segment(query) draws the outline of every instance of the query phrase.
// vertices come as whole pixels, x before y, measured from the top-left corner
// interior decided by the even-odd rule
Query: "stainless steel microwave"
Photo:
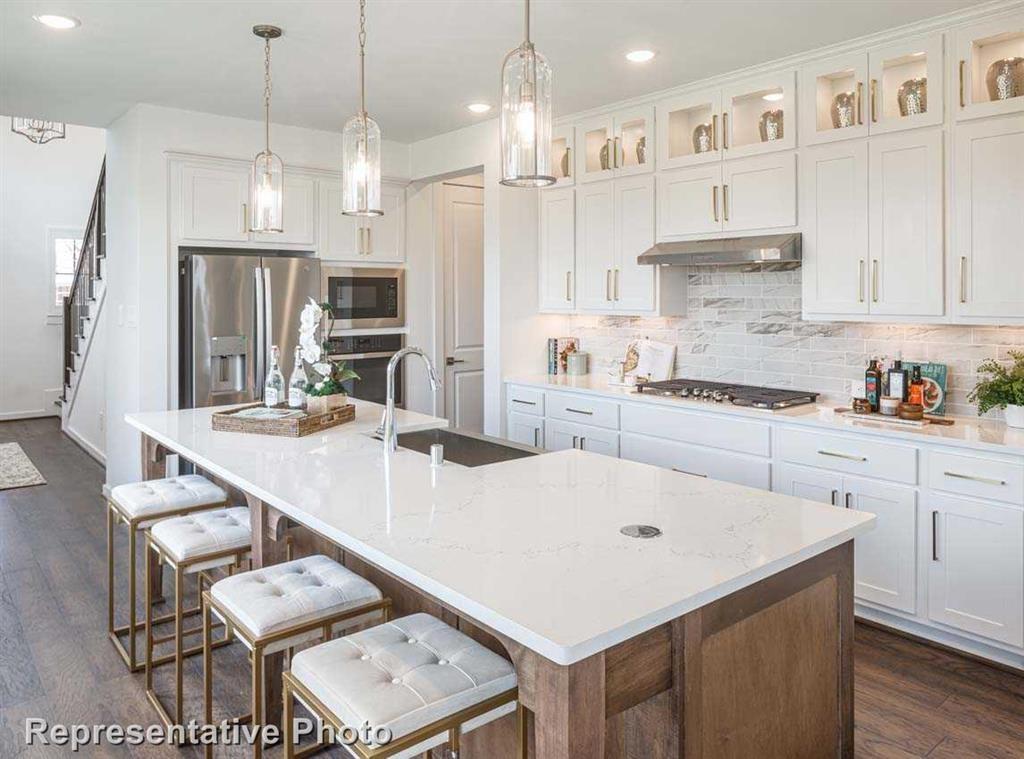
[[[323,265],[321,271],[323,299],[334,311],[336,329],[376,328],[392,328],[405,326],[404,299],[404,269],[363,268]]]

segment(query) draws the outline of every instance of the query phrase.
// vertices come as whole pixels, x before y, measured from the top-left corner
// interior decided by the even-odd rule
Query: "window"
[[[83,241],[83,233],[81,229],[52,227],[48,229],[46,252],[50,261],[53,283],[50,297],[51,315],[59,318],[62,313],[63,299],[70,294],[76,268]]]

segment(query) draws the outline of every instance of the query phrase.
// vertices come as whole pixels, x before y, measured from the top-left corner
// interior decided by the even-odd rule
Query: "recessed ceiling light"
[[[763,100],[770,102],[777,102],[784,99],[785,95],[783,94],[785,93],[778,92],[774,93],[769,93],[763,96]]]
[[[474,113],[479,114],[485,113],[491,110],[492,106],[487,103],[477,102],[479,103],[473,103],[466,105],[467,109]]]
[[[34,20],[50,28],[63,30],[70,29],[80,26],[81,23],[79,19],[73,17],[53,14],[41,14],[33,16]]]
[[[655,57],[656,53],[650,50],[635,50],[627,53],[626,56],[627,60],[636,63],[644,63],[650,61]]]

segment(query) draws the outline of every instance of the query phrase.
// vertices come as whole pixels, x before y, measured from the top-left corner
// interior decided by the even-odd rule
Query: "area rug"
[[[0,447],[0,490],[11,489],[46,484],[46,481],[21,448],[18,443],[2,443]]]

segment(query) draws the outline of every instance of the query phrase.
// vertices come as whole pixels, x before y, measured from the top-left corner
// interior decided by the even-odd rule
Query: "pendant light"
[[[541,187],[553,184],[557,180],[551,175],[550,160],[551,138],[551,90],[552,72],[544,56],[537,52],[530,38],[530,1],[525,0],[525,39],[521,45],[507,54],[502,65],[500,129],[502,159],[502,184],[515,187]]]
[[[255,25],[252,32],[265,41],[265,77],[264,81],[265,147],[254,159],[251,172],[251,231],[263,233],[283,233],[283,164],[280,158],[270,150],[270,110],[271,88],[270,61],[270,41],[282,35],[282,29],[271,25]]]
[[[380,207],[381,179],[381,132],[377,123],[367,115],[365,97],[365,0],[360,0],[359,47],[360,111],[346,122],[342,135],[343,164],[342,168],[343,184],[342,214],[352,216],[371,217],[384,215]]]

